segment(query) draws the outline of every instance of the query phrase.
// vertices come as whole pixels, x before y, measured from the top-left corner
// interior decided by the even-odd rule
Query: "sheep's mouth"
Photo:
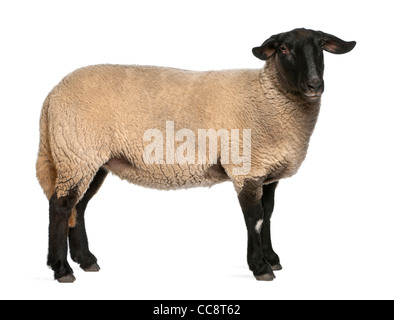
[[[310,102],[315,102],[321,99],[322,95],[322,92],[316,93],[303,93],[305,92],[302,93],[305,99]]]

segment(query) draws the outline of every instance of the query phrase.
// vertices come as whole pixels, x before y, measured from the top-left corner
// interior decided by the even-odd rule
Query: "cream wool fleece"
[[[81,199],[99,168],[103,167],[122,178],[136,184],[151,188],[172,189],[196,186],[208,186],[227,180],[233,181],[237,193],[241,191],[246,179],[263,179],[266,184],[295,174],[305,157],[310,137],[315,126],[320,108],[320,102],[312,103],[305,101],[301,96],[282,89],[274,57],[265,64],[264,70],[251,70],[247,69],[219,71],[199,72],[157,67],[110,65],[99,65],[82,68],[65,77],[49,94],[43,106],[40,123],[40,144],[37,165],[37,177],[48,198],[56,191],[58,198],[68,195],[71,190],[75,190]],[[175,131],[186,128],[194,132],[196,137],[199,129],[240,129],[240,154],[244,153],[242,129],[251,129],[251,156],[250,171],[245,175],[235,175],[233,169],[240,166],[232,163],[220,164],[220,142],[218,148],[219,164],[172,164],[146,164],[143,160],[143,152],[149,142],[143,140],[144,133],[150,129],[157,129],[165,133],[167,121],[173,121]]]

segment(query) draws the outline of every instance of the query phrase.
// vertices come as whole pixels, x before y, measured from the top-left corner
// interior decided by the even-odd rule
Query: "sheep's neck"
[[[271,132],[270,136],[274,136],[276,141],[274,144],[276,147],[280,146],[283,158],[290,159],[295,171],[305,157],[309,143],[310,138],[314,130],[320,110],[320,101],[309,103],[299,94],[291,92],[285,89],[282,84],[279,77],[278,71],[275,65],[275,61],[268,61],[261,75],[260,80],[262,88],[262,98],[266,107],[262,109],[260,118],[262,134],[269,134],[269,132],[263,132],[268,125],[269,131],[275,131],[274,135]],[[265,119],[270,119],[271,123],[267,124]]]

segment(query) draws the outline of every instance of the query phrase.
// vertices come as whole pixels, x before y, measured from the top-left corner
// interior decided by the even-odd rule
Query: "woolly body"
[[[130,182],[147,187],[162,189],[173,189],[196,186],[208,186],[227,180],[232,180],[238,193],[242,189],[245,179],[263,179],[268,183],[293,175],[304,160],[310,138],[318,116],[320,102],[310,103],[282,88],[274,62],[269,60],[263,70],[235,70],[198,72],[156,67],[108,65],[91,66],[78,70],[64,78],[49,94],[44,104],[40,122],[41,136],[37,172],[38,178],[48,198],[56,191],[58,197],[66,196],[70,190],[76,190],[80,199],[86,191],[98,169],[102,167]],[[220,147],[218,147],[219,165],[211,164],[144,164],[143,151],[147,144],[143,139],[144,131],[151,129],[166,131],[166,121],[174,121],[176,131],[186,127],[197,134],[198,129],[252,129],[251,171],[246,175],[233,175],[234,164],[220,164]],[[240,148],[242,153],[242,135],[240,135]]]

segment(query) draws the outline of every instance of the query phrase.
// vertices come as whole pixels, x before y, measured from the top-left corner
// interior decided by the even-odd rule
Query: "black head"
[[[323,32],[304,29],[296,29],[292,31],[275,35],[268,39],[259,47],[253,48],[253,54],[258,58],[262,60],[275,59],[276,64],[283,84],[288,90],[300,93],[308,101],[315,101],[319,100],[324,90],[324,82],[323,78],[324,68],[323,50],[336,54],[343,54],[352,50],[355,46],[357,42],[346,42],[332,35]]]

